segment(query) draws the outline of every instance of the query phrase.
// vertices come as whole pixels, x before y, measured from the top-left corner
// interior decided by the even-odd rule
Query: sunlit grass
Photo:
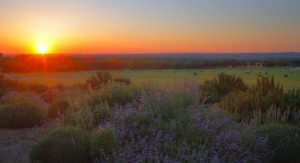
[[[150,81],[154,81],[160,84],[166,84],[171,82],[175,80],[186,79],[194,79],[203,82],[206,80],[212,79],[219,73],[223,72],[241,77],[248,84],[252,84],[256,82],[256,77],[260,74],[270,76],[274,76],[275,80],[281,82],[285,89],[300,88],[300,71],[289,71],[290,68],[216,68],[212,69],[180,69],[176,70],[172,69],[160,70],[112,70],[111,72],[114,77],[130,78],[132,82],[137,84],[146,82]],[[71,85],[79,83],[85,83],[86,79],[90,76],[96,73],[96,71],[79,71],[75,72],[69,72],[49,73],[45,74],[39,73],[31,73],[27,74],[21,73],[10,73],[6,74],[7,77],[21,80],[25,82],[33,83],[37,83],[49,85],[55,85],[60,83],[66,85]],[[284,77],[284,73],[288,75],[288,77]]]

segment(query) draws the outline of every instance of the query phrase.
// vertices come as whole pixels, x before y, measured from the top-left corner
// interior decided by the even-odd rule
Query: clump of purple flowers
[[[172,88],[162,89],[153,84],[146,85],[141,91],[139,99],[123,108],[115,109],[113,113],[112,125],[115,126],[118,143],[116,148],[112,155],[103,160],[97,160],[100,162],[264,162],[269,155],[266,138],[256,136],[252,128],[245,124],[239,124],[231,119],[221,110],[217,108],[206,108],[201,106],[195,96],[199,90],[196,84],[189,84],[184,83],[183,89]],[[193,86],[188,89],[187,86]]]

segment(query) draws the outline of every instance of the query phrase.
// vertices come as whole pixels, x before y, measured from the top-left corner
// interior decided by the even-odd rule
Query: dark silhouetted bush
[[[300,159],[299,150],[300,152],[300,128],[285,124],[270,124],[259,127],[256,132],[260,135],[268,137],[268,144],[273,151],[273,158],[271,162],[278,163],[295,163],[299,161]]]
[[[25,102],[20,102],[13,104],[0,105],[0,127],[3,128],[22,128],[33,127],[42,123],[46,115],[45,110],[44,110],[37,105],[27,101],[23,101]]]
[[[30,154],[31,161],[34,163],[86,163],[90,162],[89,151],[89,135],[84,131],[80,129],[74,128],[61,128],[54,131],[40,139],[33,147]]]

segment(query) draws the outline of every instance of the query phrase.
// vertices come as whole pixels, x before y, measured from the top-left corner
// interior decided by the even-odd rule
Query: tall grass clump
[[[268,138],[268,143],[269,147],[273,150],[273,157],[271,161],[270,159],[270,162],[279,163],[284,162],[291,163],[295,163],[299,161],[300,159],[299,150],[300,152],[300,129],[297,127],[286,124],[276,124],[272,123],[274,124],[269,124],[261,126],[257,130],[258,135],[264,136]]]
[[[84,131],[80,129],[67,127],[69,128],[60,128],[41,138],[33,147],[30,154],[30,158],[33,163],[63,163],[86,163],[90,162],[89,151],[89,138],[88,134]]]

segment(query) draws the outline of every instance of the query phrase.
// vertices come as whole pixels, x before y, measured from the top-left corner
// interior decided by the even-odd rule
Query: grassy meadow
[[[110,71],[113,76],[123,78],[130,78],[133,83],[137,84],[144,83],[149,81],[153,81],[163,85],[171,82],[175,80],[187,79],[198,80],[201,84],[206,80],[211,80],[219,74],[223,72],[227,74],[234,75],[240,77],[248,84],[254,84],[258,75],[260,74],[266,76],[274,76],[275,80],[283,84],[284,90],[296,88],[300,88],[300,70],[294,70],[288,67],[268,68],[252,68],[242,67],[240,68],[224,68],[202,69],[176,69],[154,70],[112,70]],[[20,80],[26,83],[34,83],[43,84],[49,86],[58,85],[56,84],[71,85],[81,83],[85,83],[86,79],[95,74],[98,71],[77,71],[75,72],[65,72],[45,73],[47,74],[39,73],[9,73],[5,74],[7,78]]]

